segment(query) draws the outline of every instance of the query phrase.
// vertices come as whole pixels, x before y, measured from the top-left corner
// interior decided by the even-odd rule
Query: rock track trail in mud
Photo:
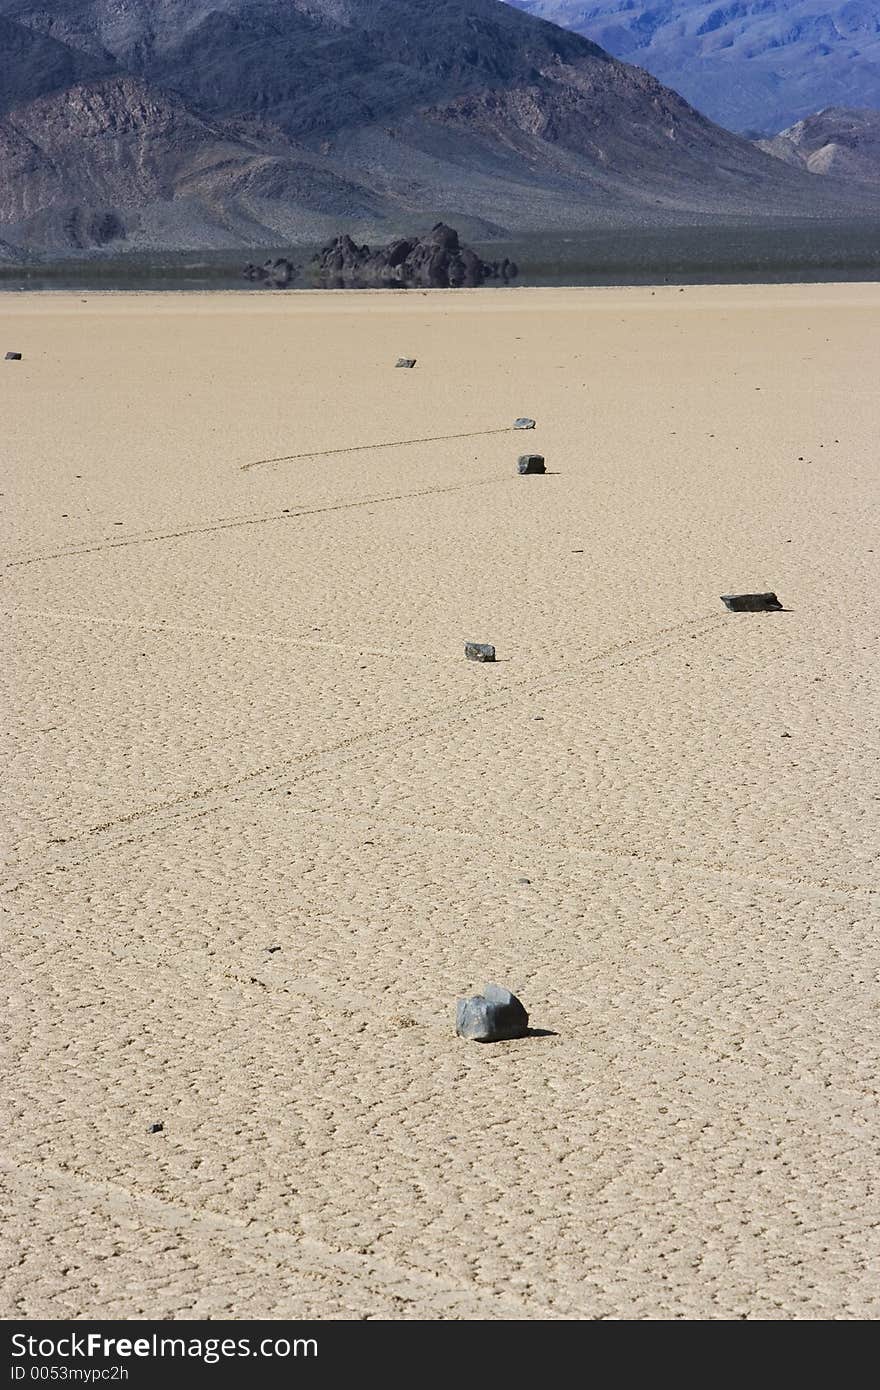
[[[875,1318],[877,1090],[877,670],[876,287],[667,288],[651,290],[493,291],[409,296],[16,296],[7,329],[25,368],[0,382],[5,444],[2,695],[10,830],[2,873],[9,1065],[3,1163],[6,1317],[777,1318]],[[483,1047],[455,1038],[455,1002],[495,979],[523,999],[534,1035]],[[516,476],[522,436],[488,426],[528,413],[547,477]],[[728,613],[719,595],[772,590],[786,612]],[[493,644],[495,663],[465,661],[466,640]],[[419,360],[415,372],[392,371],[402,350]]]

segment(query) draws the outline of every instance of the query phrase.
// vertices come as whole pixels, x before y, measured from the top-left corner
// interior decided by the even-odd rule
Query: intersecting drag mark
[[[2,884],[2,891],[14,892],[31,877],[58,869],[76,868],[95,854],[111,852],[121,845],[163,831],[179,820],[196,820],[217,811],[228,799],[239,800],[244,794],[275,791],[274,781],[299,764],[301,769],[290,781],[295,784],[322,771],[326,757],[352,750],[357,754],[374,740],[391,734],[417,737],[420,729],[431,730],[469,710],[486,710],[505,705],[525,691],[542,694],[591,674],[587,668],[598,666],[600,673],[614,657],[620,657],[609,669],[631,665],[668,649],[686,632],[702,633],[718,626],[724,619],[714,613],[671,625],[656,632],[635,636],[595,654],[574,670],[569,666],[541,677],[525,676],[501,690],[476,699],[470,693],[391,723],[352,734],[326,747],[305,750],[227,781],[146,806],[54,842],[59,848],[40,864],[37,855],[20,866],[18,881]],[[133,826],[139,827],[135,833],[112,836]],[[82,854],[85,844],[91,841],[94,847]],[[140,823],[152,820],[156,823],[142,827]],[[171,813],[158,821],[162,813]]]
[[[163,637],[185,636],[272,644],[306,649],[311,651],[344,653],[353,659],[365,655],[412,662],[414,653],[410,650],[372,645],[357,646],[329,641],[290,637],[277,632],[249,631],[177,623],[161,620],[152,622],[133,619],[114,618],[102,615],[73,613],[54,610],[19,607],[14,609],[0,610],[0,616],[12,621],[47,620],[66,624],[75,623],[87,626],[122,628],[141,633],[150,633]],[[416,653],[420,661],[438,663],[447,659],[436,652]]]
[[[399,494],[383,494],[353,501],[329,504],[325,506],[280,513],[274,513],[242,519],[221,520],[206,526],[184,528],[175,531],[148,533],[115,541],[108,541],[65,551],[8,561],[5,568],[19,567],[61,558],[70,558],[113,549],[154,543],[179,538],[269,523],[286,523],[300,518],[367,506],[440,494],[506,482],[508,477],[498,475],[463,483],[437,486]]]
[[[95,1201],[116,1221],[132,1226],[147,1222],[156,1230],[167,1230],[180,1236],[196,1231],[233,1242],[237,1252],[253,1266],[290,1260],[293,1275],[321,1282],[331,1277],[341,1281],[353,1279],[379,1292],[405,1284],[408,1302],[424,1296],[425,1289],[443,1289],[456,1297],[460,1308],[471,1311],[489,1310],[497,1316],[552,1316],[551,1310],[523,1302],[514,1295],[486,1287],[461,1288],[460,1283],[405,1263],[351,1249],[336,1249],[317,1236],[302,1231],[281,1229],[247,1215],[193,1206],[74,1170],[63,1171],[42,1163],[33,1167],[0,1159],[0,1172],[32,1193],[49,1191],[81,1201]]]
[[[240,466],[241,471],[247,471],[254,468],[273,464],[310,458],[322,457],[365,450],[374,450],[426,443],[444,442],[460,439],[473,438],[511,432],[510,427],[483,430],[429,437],[347,446],[339,448],[316,450],[290,455],[253,461]]]
[[[680,857],[668,858],[641,850],[617,850],[576,845],[541,837],[540,846],[541,854],[549,852],[599,865],[623,866],[675,873],[684,877],[700,875],[749,884],[760,890],[769,885],[784,892],[850,902],[855,892],[872,898],[880,894],[880,888],[874,884],[828,879],[818,882],[808,878],[785,876],[764,871],[758,872],[719,862]],[[287,814],[319,821],[363,822],[377,838],[386,833],[416,838],[424,834],[482,844],[487,837],[479,831],[455,826],[437,825],[421,820],[417,824],[383,820],[380,826],[369,812],[315,810],[287,805]],[[517,846],[527,853],[535,850],[535,841],[506,827],[504,833],[504,845]]]

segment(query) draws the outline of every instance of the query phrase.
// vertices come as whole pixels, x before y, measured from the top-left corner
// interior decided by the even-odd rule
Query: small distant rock
[[[517,466],[519,475],[536,474],[544,474],[546,471],[544,457],[538,454],[527,454],[519,457]]]
[[[156,1122],[147,1127],[147,1134],[154,1134],[164,1132],[164,1122]]]
[[[10,361],[17,361],[22,360],[22,353],[14,351],[7,351],[5,355],[5,360]]]
[[[485,985],[483,993],[467,999],[458,999],[456,1009],[456,1034],[464,1039],[482,1042],[489,1042],[519,1038],[525,1036],[528,1030],[528,1014],[520,1000],[506,988],[490,983]]]
[[[416,364],[416,359],[411,359],[399,358],[395,364],[397,368],[405,368],[412,369]]]
[[[494,662],[496,658],[495,648],[492,644],[475,642],[467,642],[465,645],[465,655],[468,660],[480,662]]]
[[[536,425],[535,420],[525,417],[520,417],[514,423],[514,428],[520,430],[527,430],[534,429]]]
[[[774,592],[763,593],[728,595],[722,595],[721,600],[731,612],[782,611],[784,607]]]

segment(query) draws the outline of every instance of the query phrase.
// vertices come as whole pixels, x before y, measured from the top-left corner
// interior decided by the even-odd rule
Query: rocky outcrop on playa
[[[262,284],[268,288],[286,288],[296,279],[298,272],[298,267],[285,256],[267,260],[259,265],[249,262],[244,266],[243,277],[253,282]]]
[[[319,284],[330,288],[353,287],[407,287],[440,288],[478,287],[491,280],[507,283],[519,273],[516,264],[506,258],[499,262],[486,263],[471,247],[462,246],[456,230],[438,222],[428,235],[399,238],[385,246],[372,249],[367,245],[358,246],[349,235],[337,236],[318,253],[313,262],[313,269]]]

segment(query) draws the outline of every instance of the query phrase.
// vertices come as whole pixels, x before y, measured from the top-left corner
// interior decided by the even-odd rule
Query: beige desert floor
[[[840,286],[305,295],[5,295],[0,303],[0,350],[22,350],[21,363],[0,362],[8,850],[3,871],[6,1070],[3,1152],[5,1316],[436,1318],[864,1318],[878,1315],[877,997],[880,812],[878,656],[880,286]],[[489,979],[520,992],[537,1035],[485,1048],[454,1037],[454,1001]],[[720,593],[776,588],[788,612],[728,615]],[[547,455],[548,477],[515,475],[524,447]],[[494,642],[497,665],[465,662],[465,639]],[[520,414],[538,419],[531,435],[510,430]]]

